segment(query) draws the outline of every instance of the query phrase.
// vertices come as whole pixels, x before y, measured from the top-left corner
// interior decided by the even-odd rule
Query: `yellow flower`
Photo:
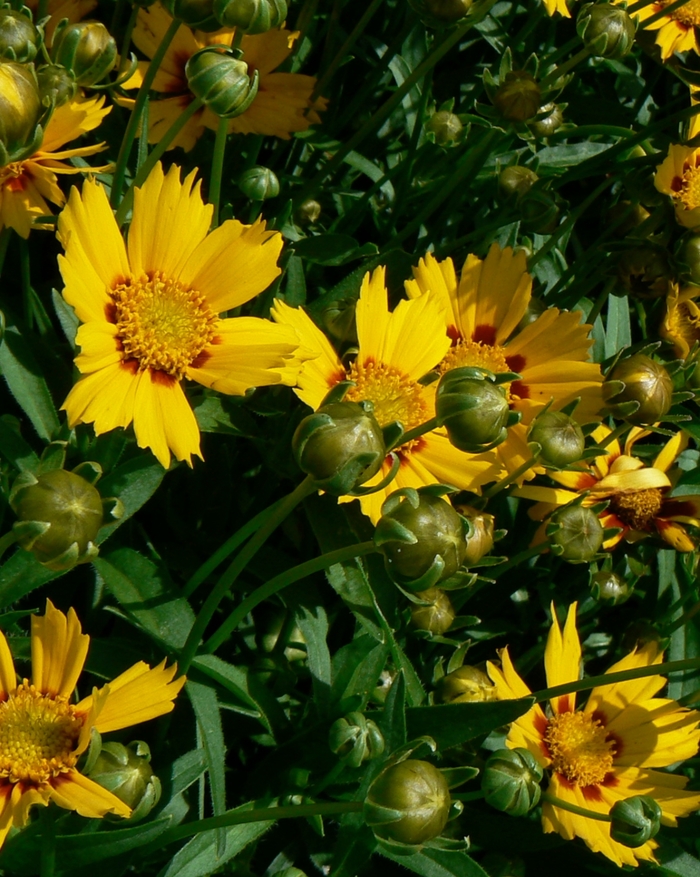
[[[228,133],[250,133],[289,139],[292,133],[306,130],[321,121],[317,111],[325,109],[327,103],[323,98],[311,103],[311,96],[317,80],[313,77],[294,73],[274,72],[290,55],[295,35],[284,29],[274,29],[260,35],[243,36],[240,47],[250,72],[257,70],[260,76],[258,94],[247,112],[229,121]],[[225,29],[211,33],[198,32],[182,24],[178,30],[164,58],[153,85],[153,91],[170,96],[149,102],[149,142],[156,144],[194,99],[188,87],[185,71],[186,63],[194,53],[209,45],[232,45],[235,30]],[[164,8],[158,3],[146,9],[140,9],[133,39],[135,44],[147,57],[152,58],[172,20]],[[169,148],[180,146],[189,152],[206,127],[216,131],[219,123],[219,117],[204,107],[190,119]],[[140,87],[147,65],[146,61],[123,87],[130,88]],[[133,107],[133,101],[121,100],[121,105]]]
[[[303,311],[276,300],[272,313],[274,319],[296,329],[305,348],[311,349],[318,357],[304,364],[299,380],[298,397],[315,410],[330,389],[341,381],[352,380],[357,385],[344,397],[350,401],[370,400],[374,405],[374,413],[381,427],[397,419],[407,432],[435,416],[435,383],[424,386],[420,381],[446,354],[450,345],[439,303],[430,295],[422,296],[416,301],[401,301],[392,313],[388,309],[384,267],[364,276],[357,308],[358,355],[352,365],[345,367],[326,337]],[[398,453],[401,464],[395,479],[388,487],[361,499],[362,510],[375,522],[379,519],[381,506],[389,493],[401,487],[416,487],[437,483],[446,483],[462,489],[476,489],[481,485],[498,477],[500,469],[493,453],[469,456],[455,449],[441,431],[433,431],[400,447]],[[377,484],[390,470],[387,461],[380,473],[363,486]],[[351,501],[351,496],[340,501]]]
[[[571,14],[567,6],[566,0],[543,0],[547,12],[550,17],[557,13],[558,13],[565,17],[571,17]]]
[[[673,285],[666,299],[666,313],[660,331],[660,335],[673,343],[676,354],[683,359],[687,357],[691,349],[700,339],[700,308],[695,300],[700,294],[700,287],[694,286],[688,286],[679,290],[678,285]]]
[[[662,809],[662,825],[676,825],[677,817],[684,816],[700,807],[700,793],[684,791],[687,778],[656,770],[695,756],[700,738],[700,713],[682,708],[675,700],[655,697],[666,681],[661,675],[594,687],[583,710],[577,710],[575,694],[553,698],[546,713],[539,704],[512,724],[506,743],[511,748],[526,747],[551,774],[548,793],[567,803],[606,815],[616,801],[642,794],[654,798]],[[609,823],[587,818],[545,801],[541,812],[544,832],[557,832],[566,839],[581,837],[594,852],[601,852],[618,865],[638,865],[638,860],[655,861],[653,850],[659,845],[653,840],[633,850],[611,839]],[[544,661],[548,688],[580,679],[581,648],[575,622],[577,603],[572,604],[562,633],[552,605],[552,623],[545,650]],[[521,698],[531,692],[516,672],[506,648],[501,651],[501,667],[488,663],[488,671],[497,688],[499,699]],[[637,649],[609,668],[608,673],[647,667],[662,662],[663,654],[654,642]]]
[[[97,6],[97,0],[48,0],[47,13],[50,17],[48,23],[44,26],[48,45],[52,44],[53,36],[58,23],[65,18],[72,24],[78,22]],[[27,0],[24,4],[30,9],[36,21],[39,4],[39,0]]]
[[[128,817],[131,810],[114,795],[79,772],[75,764],[89,745],[92,728],[106,734],[171,712],[175,698],[185,681],[184,677],[173,679],[177,666],[165,667],[165,661],[153,669],[141,661],[106,685],[75,704],[73,694],[88,652],[89,637],[81,632],[81,626],[73,608],[66,616],[47,601],[46,615],[31,618],[32,680],[24,679],[18,684],[12,656],[5,636],[0,632],[0,846],[12,826],[21,827],[27,823],[30,809],[35,804],[46,806],[51,802],[86,817],[100,818],[109,812]]]
[[[298,343],[294,331],[255,317],[219,318],[219,313],[240,306],[262,291],[281,273],[276,263],[283,243],[279,233],[268,231],[261,220],[249,227],[230,219],[209,234],[213,207],[203,203],[194,172],[181,184],[177,166],[165,175],[158,164],[142,188],[136,190],[132,223],[125,246],[102,186],[87,180],[80,195],[74,187],[67,206],[59,218],[59,233],[66,255],[59,258],[65,287],[63,294],[82,322],[76,341],[82,350],[75,363],[84,377],[75,384],[64,404],[71,427],[82,422],[93,423],[97,434],[133,423],[139,447],[149,447],[165,468],[170,464],[170,451],[191,465],[191,455],[200,455],[198,426],[181,385],[184,377],[224,393],[242,395],[250,388],[280,383],[294,385],[299,368]]]
[[[686,228],[695,228],[700,226],[700,149],[675,144],[670,146],[667,157],[657,168],[654,182],[657,190],[673,198],[677,221]]]
[[[97,127],[112,107],[103,108],[105,97],[86,99],[80,98],[67,103],[55,110],[48,123],[40,149],[28,158],[0,167],[0,228],[11,227],[23,238],[28,238],[34,218],[52,214],[47,202],[62,206],[65,202],[65,197],[58,185],[56,174],[76,174],[108,170],[109,166],[97,168],[80,168],[66,162],[67,159],[92,155],[103,150],[104,144],[61,150],[62,145]]]
[[[469,254],[458,282],[452,259],[438,261],[430,253],[413,269],[414,279],[405,283],[408,297],[414,300],[430,291],[441,301],[448,334],[454,343],[440,365],[441,372],[464,366],[479,366],[498,372],[513,371],[522,377],[507,386],[511,407],[522,414],[522,422],[508,430],[508,439],[495,449],[503,468],[511,473],[532,457],[526,442],[527,428],[539,411],[552,399],[556,410],[579,396],[582,400],[573,415],[583,423],[595,419],[603,403],[601,388],[603,378],[598,365],[588,361],[590,326],[580,323],[580,313],[549,308],[521,332],[517,329],[526,312],[531,298],[532,279],[527,272],[525,254],[493,244],[485,260]],[[537,470],[531,469],[522,477],[532,478]]]
[[[688,0],[681,6],[674,9],[666,14],[661,14],[659,18],[651,23],[647,24],[648,19],[661,13],[675,1],[673,0],[658,0],[634,9],[633,18],[638,19],[640,28],[658,31],[655,42],[660,47],[662,60],[666,61],[676,52],[683,52],[691,50],[698,52],[698,43],[696,29],[700,24],[700,0]],[[619,5],[626,0],[612,0]]]
[[[636,427],[630,431],[623,453],[616,439],[608,443],[606,452],[580,471],[548,472],[549,476],[564,489],[527,485],[513,492],[515,496],[538,501],[528,514],[536,520],[542,520],[557,507],[569,503],[585,492],[583,505],[590,506],[608,499],[609,504],[599,517],[604,528],[619,528],[620,532],[604,542],[604,549],[614,548],[623,538],[633,543],[655,532],[676,550],[686,552],[693,550],[696,546],[681,523],[700,527],[700,496],[666,496],[681,473],[678,469],[668,474],[673,463],[688,443],[687,434],[679,432],[669,440],[649,467],[631,455],[634,442],[650,433],[646,430]],[[609,428],[601,424],[593,434],[595,441],[601,441],[611,433]]]

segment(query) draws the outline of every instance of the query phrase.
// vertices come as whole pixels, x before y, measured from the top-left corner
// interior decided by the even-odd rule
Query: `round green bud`
[[[687,278],[692,284],[700,285],[700,235],[692,234],[684,240],[679,256],[681,260],[687,267]]]
[[[357,768],[364,762],[378,757],[384,752],[385,744],[383,736],[375,722],[366,718],[362,712],[351,712],[346,716],[335,721],[331,726],[329,733],[329,744],[331,751],[340,756],[342,760],[351,767]]]
[[[604,395],[607,402],[617,406],[629,402],[637,403],[636,410],[624,415],[624,419],[634,424],[641,425],[652,424],[661,419],[669,410],[672,404],[673,382],[666,368],[645,354],[636,354],[618,362],[612,371],[608,374],[604,388]],[[622,382],[624,388],[620,389],[616,382]]]
[[[51,50],[51,59],[55,64],[63,66],[73,74],[78,85],[86,87],[99,83],[116,65],[118,54],[117,44],[103,23],[96,21],[86,21],[70,24],[61,22],[56,29]]]
[[[129,821],[134,822],[144,818],[157,804],[161,795],[161,784],[150,765],[151,754],[148,745],[141,741],[135,741],[126,746],[120,743],[111,742],[103,744],[101,752],[89,773],[91,779],[112,793],[133,810]]]
[[[640,847],[654,837],[659,832],[662,813],[661,806],[650,796],[634,796],[615,803],[610,811],[611,820],[610,829],[611,838],[627,847],[634,848]]]
[[[538,113],[540,105],[541,95],[540,87],[534,77],[526,71],[514,70],[506,74],[504,80],[499,86],[492,100],[494,105],[505,119],[516,122],[524,122],[530,119]]]
[[[435,636],[440,636],[449,630],[456,616],[452,603],[444,590],[437,588],[431,588],[425,591],[417,592],[416,596],[430,604],[428,605],[413,604],[411,608],[411,624],[417,629],[426,631]]]
[[[463,129],[463,124],[457,115],[448,111],[438,111],[431,116],[426,125],[426,130],[430,132],[434,135],[436,143],[442,146],[446,146],[454,144],[458,142],[461,136]]]
[[[506,199],[514,198],[518,199],[526,193],[539,178],[535,172],[526,166],[517,165],[513,165],[504,169],[499,175],[498,180],[499,192]]]
[[[163,0],[163,5],[173,18],[195,29],[210,32],[220,29],[221,26],[213,11],[213,0]]]
[[[540,783],[543,777],[543,769],[536,759],[526,748],[498,749],[487,759],[482,775],[481,786],[486,802],[495,808],[514,816],[524,816],[538,804],[541,793]]]
[[[630,52],[634,43],[636,28],[635,23],[624,8],[605,2],[589,3],[582,7],[578,15],[576,25],[577,31],[585,46],[593,55],[614,59],[624,58]]]
[[[378,473],[386,456],[386,451],[382,431],[372,412],[372,407],[369,403],[339,402],[323,406],[303,419],[297,428],[292,439],[292,451],[301,470],[312,477],[320,489],[337,496],[344,495],[358,487]]]
[[[437,688],[438,697],[441,702],[446,703],[487,702],[497,700],[496,688],[486,673],[474,666],[465,665],[452,672],[447,674],[439,680]]]
[[[564,467],[581,459],[585,446],[585,438],[580,426],[569,416],[562,412],[549,410],[535,418],[528,432],[528,440],[538,443],[542,448],[540,458],[543,463],[556,467]]]
[[[442,833],[450,814],[451,800],[447,781],[442,773],[430,763],[421,760],[407,759],[384,770],[372,783],[364,803],[365,820],[379,838],[409,845],[418,845],[437,837]]]
[[[26,158],[37,150],[43,138],[43,130],[40,123],[46,109],[42,105],[37,78],[33,66],[10,61],[0,61],[0,164],[3,165]]]
[[[255,166],[245,171],[240,177],[238,181],[238,185],[244,195],[252,200],[261,201],[277,197],[280,190],[279,180],[271,169],[261,166]]]
[[[24,63],[33,61],[37,54],[40,40],[38,31],[29,16],[9,8],[1,8],[0,13],[0,58]]]
[[[458,22],[468,14],[473,4],[473,0],[409,0],[409,5],[418,13],[425,24],[435,27],[443,27]]]
[[[37,70],[37,78],[42,99],[54,107],[61,106],[74,98],[77,92],[77,84],[73,75],[61,65],[45,65]]]
[[[528,126],[531,132],[538,138],[542,138],[550,136],[556,132],[561,126],[564,120],[563,113],[559,105],[550,102],[539,108],[537,116],[528,122]]]
[[[478,453],[500,444],[506,437],[510,411],[507,397],[503,388],[485,377],[472,376],[476,370],[459,368],[445,373],[440,380],[436,395],[436,412],[439,423],[446,428],[451,444],[468,453]]]
[[[668,254],[659,247],[645,246],[638,246],[622,252],[617,265],[617,277],[628,292],[636,297],[645,299],[666,296],[670,289],[675,276],[669,261]]]
[[[238,57],[238,52],[209,47],[201,50],[192,55],[185,66],[185,71],[189,88],[195,96],[204,101],[205,105],[218,116],[224,118],[232,118],[242,114],[248,109],[257,95],[258,85],[258,75],[257,70],[252,79],[249,74],[248,65]]]
[[[594,598],[600,602],[612,605],[619,605],[627,601],[633,592],[633,588],[629,586],[622,577],[611,571],[603,570],[593,575],[591,581],[591,589]]]
[[[295,213],[295,218],[297,223],[302,226],[307,226],[314,225],[320,218],[322,211],[322,206],[316,199],[306,199],[297,209]]]
[[[648,210],[640,204],[634,204],[628,200],[622,200],[610,208],[605,215],[605,221],[607,226],[611,226],[610,230],[614,233],[616,237],[623,238],[649,218],[650,214]]]
[[[260,34],[281,26],[287,17],[287,3],[283,0],[214,0],[214,14],[223,27],[230,27],[247,34]]]
[[[491,514],[479,511],[469,506],[458,506],[458,511],[467,519],[469,526],[467,534],[467,546],[463,562],[467,568],[478,563],[482,558],[492,550],[494,543],[495,518]]]
[[[540,188],[531,188],[521,196],[518,203],[521,219],[521,226],[523,230],[529,233],[548,234],[552,232],[556,226],[559,215],[559,209],[552,195],[548,192]]]
[[[572,563],[585,563],[593,559],[602,546],[604,535],[604,530],[597,515],[592,509],[579,505],[572,505],[561,509],[551,516],[547,531],[554,551],[565,560]]]
[[[462,563],[466,549],[466,529],[465,522],[449,503],[440,497],[411,489],[394,492],[382,505],[382,516],[375,527],[374,540],[377,549],[384,555],[386,569],[393,580],[409,591],[423,591],[454,575]]]
[[[357,343],[356,307],[357,301],[351,298],[331,302],[321,311],[320,321],[325,332],[336,342],[341,345]]]

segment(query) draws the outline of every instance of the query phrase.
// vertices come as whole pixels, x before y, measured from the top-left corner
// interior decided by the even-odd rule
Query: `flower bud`
[[[633,587],[629,586],[622,577],[611,571],[604,570],[592,575],[591,586],[593,597],[600,602],[609,604],[614,606],[622,604],[628,600],[633,591]]]
[[[451,112],[445,110],[436,112],[431,116],[426,125],[426,130],[434,135],[435,141],[438,145],[445,146],[452,145],[458,142],[463,130],[463,124],[457,115]]]
[[[610,208],[605,215],[605,224],[611,226],[610,230],[618,237],[623,238],[649,218],[650,214],[648,210],[640,204],[634,204],[628,200],[622,200]]]
[[[667,369],[661,364],[643,354],[636,354],[618,362],[606,379],[604,386],[604,394],[606,401],[616,406],[632,402],[637,404],[637,409],[624,415],[624,419],[634,424],[643,425],[652,424],[659,420],[668,412],[672,405],[673,383]],[[623,382],[622,390],[616,382]]]
[[[580,426],[569,416],[562,412],[547,410],[534,419],[528,433],[528,441],[537,442],[541,447],[541,462],[554,467],[564,467],[581,459],[585,446],[585,438]]]
[[[134,822],[143,818],[155,807],[161,797],[161,786],[159,778],[155,775],[150,765],[151,754],[148,745],[141,741],[135,741],[126,746],[120,743],[112,742],[103,744],[101,752],[89,773],[90,779],[109,791],[133,810],[128,821]]]
[[[518,199],[526,193],[539,178],[535,172],[526,166],[517,165],[513,165],[506,168],[499,174],[498,183],[500,193],[504,198],[508,199],[512,197]]]
[[[214,0],[214,14],[223,27],[230,27],[247,34],[260,34],[281,26],[285,21],[287,14],[287,3],[283,0]]]
[[[670,291],[673,275],[667,253],[660,248],[648,246],[640,246],[627,250],[620,257],[617,267],[617,277],[630,294],[640,298],[657,298],[665,295]]]
[[[55,108],[67,103],[74,98],[77,92],[77,84],[73,75],[62,66],[58,65],[46,65],[38,69],[37,76],[39,88],[42,99]]]
[[[439,497],[423,491],[410,488],[394,492],[382,505],[382,516],[375,527],[374,540],[377,549],[384,554],[386,569],[393,580],[409,591],[423,591],[452,576],[461,565],[466,549],[465,522],[449,503]]]
[[[436,588],[415,593],[417,597],[429,603],[428,605],[413,604],[411,608],[411,623],[417,629],[426,631],[435,636],[440,636],[449,630],[456,616],[455,610],[448,596],[443,589]]]
[[[485,374],[476,369],[458,368],[445,373],[440,380],[436,395],[436,412],[440,425],[445,427],[452,445],[468,453],[478,453],[496,446],[506,439],[510,411],[505,391]]]
[[[631,50],[634,43],[636,28],[634,21],[622,7],[605,2],[587,4],[581,8],[577,18],[577,31],[585,46],[594,55],[605,58],[618,59],[625,57]]]
[[[467,567],[477,564],[482,558],[492,550],[494,543],[494,530],[495,520],[494,516],[488,513],[479,511],[468,506],[461,506],[457,509],[468,520],[469,528],[467,535],[467,546],[463,563]]]
[[[349,298],[331,302],[321,311],[320,321],[325,332],[336,342],[341,345],[357,343],[356,306],[356,299]]]
[[[536,117],[528,122],[528,127],[535,137],[542,138],[550,136],[560,128],[564,120],[562,110],[559,105],[550,102],[540,107]]]
[[[217,31],[221,26],[213,11],[213,0],[162,0],[164,6],[172,17],[193,28],[209,32]]]
[[[517,122],[525,122],[537,114],[540,106],[541,94],[539,86],[534,77],[526,71],[514,70],[506,73],[504,80],[495,92],[492,102],[506,120]]]
[[[116,43],[103,23],[96,21],[85,21],[71,24],[60,22],[56,29],[51,50],[51,58],[54,63],[63,66],[73,74],[79,86],[90,86],[100,82],[114,67],[117,61],[118,51]]]
[[[409,0],[409,5],[418,13],[425,24],[435,27],[439,27],[455,23],[464,18],[470,10],[473,0]]]
[[[662,813],[661,806],[650,796],[634,796],[616,802],[610,810],[611,821],[610,834],[613,840],[627,847],[636,848],[641,846],[654,837],[659,832]]]
[[[540,188],[532,188],[523,194],[518,203],[521,219],[521,226],[523,230],[529,233],[548,234],[552,232],[556,226],[559,215],[559,209],[554,199],[550,193]]]
[[[259,77],[257,70],[251,79],[247,64],[238,58],[238,52],[221,50],[215,47],[202,49],[191,56],[186,65],[185,70],[189,88],[196,97],[200,98],[211,111],[222,118],[232,118],[242,114],[249,108],[257,94]]]
[[[555,513],[550,519],[547,530],[553,552],[572,563],[581,563],[588,562],[593,559],[602,546],[604,535],[603,528],[596,513],[592,509],[579,505],[572,505],[563,508]]]
[[[37,54],[39,43],[39,34],[30,17],[12,9],[5,7],[0,10],[0,58],[24,63],[33,61]]]
[[[684,242],[680,254],[680,258],[687,267],[687,278],[692,284],[700,285],[700,235],[691,234]]]
[[[372,405],[367,403],[338,402],[325,405],[303,419],[297,428],[292,439],[292,449],[299,467],[314,479],[319,488],[336,496],[346,494],[371,478],[380,470],[386,454],[382,431],[372,412]]]
[[[438,698],[444,703],[460,703],[493,701],[497,699],[496,687],[492,683],[487,674],[475,667],[467,665],[463,666],[452,672],[445,675],[438,683]]]
[[[543,776],[543,769],[532,754],[523,748],[497,750],[488,758],[482,774],[481,787],[487,802],[495,808],[515,816],[522,816],[526,814],[538,804],[541,793],[540,783]]]
[[[42,105],[37,78],[32,65],[24,65],[10,61],[1,61],[0,66],[0,166],[29,157],[39,146],[43,137],[43,131],[40,124],[45,109]]]
[[[437,837],[442,833],[450,814],[451,800],[447,781],[442,773],[430,763],[421,760],[407,759],[384,770],[372,783],[364,803],[365,820],[379,838],[404,844],[418,845]]]
[[[279,193],[280,189],[279,180],[272,170],[261,166],[254,166],[243,173],[238,180],[238,185],[244,195],[252,200],[261,201],[276,197]]]
[[[346,716],[335,721],[332,725],[329,732],[329,743],[331,751],[340,756],[343,761],[351,767],[357,768],[364,762],[378,757],[383,753],[385,746],[383,735],[374,721],[367,719],[362,712],[351,712]]]
[[[316,199],[306,199],[297,209],[295,213],[295,218],[298,224],[302,226],[314,225],[320,218],[322,211],[322,206]]]

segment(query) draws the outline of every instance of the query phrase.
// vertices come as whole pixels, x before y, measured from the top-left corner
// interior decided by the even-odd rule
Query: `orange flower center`
[[[73,768],[77,760],[75,749],[83,722],[75,713],[75,707],[63,696],[50,696],[41,693],[26,680],[0,705],[0,775],[12,783],[21,782],[39,785]]]
[[[448,351],[439,368],[441,374],[456,368],[467,367],[475,367],[487,369],[496,374],[512,371],[507,363],[505,349],[499,345],[492,345],[479,341],[461,339]],[[506,383],[501,385],[504,389],[509,402],[518,397],[511,391],[511,383]]]
[[[545,735],[545,739],[552,761],[552,769],[564,776],[569,781],[580,786],[587,786],[602,783],[612,768],[614,754],[614,741],[610,740],[605,729],[598,720],[591,715],[580,712],[565,712],[550,719]]]
[[[687,26],[700,26],[700,0],[688,0],[685,4],[669,13],[669,17]],[[664,9],[676,0],[661,0],[661,5]]]
[[[111,294],[115,305],[115,322],[125,359],[136,359],[140,371],[150,367],[181,379],[186,370],[214,337],[218,318],[201,294],[155,272],[151,277],[133,278],[113,289]]]
[[[686,165],[684,169],[681,189],[677,196],[678,200],[682,203],[685,209],[692,210],[700,207],[700,167]]]
[[[623,523],[636,530],[645,530],[651,522],[658,514],[661,508],[663,497],[661,489],[657,488],[644,489],[646,490],[631,491],[614,495],[611,499],[609,508]]]

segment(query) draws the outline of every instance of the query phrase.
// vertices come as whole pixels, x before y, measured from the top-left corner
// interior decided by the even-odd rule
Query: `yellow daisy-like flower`
[[[566,0],[543,0],[544,5],[548,14],[551,18],[556,12],[560,14],[564,17],[571,17],[571,14],[568,8]]]
[[[485,260],[469,254],[458,281],[452,259],[438,261],[430,253],[413,269],[414,279],[405,283],[409,298],[416,299],[430,291],[442,304],[447,333],[454,343],[440,365],[441,372],[463,366],[482,367],[497,373],[511,371],[521,375],[521,379],[506,386],[511,407],[522,414],[521,423],[508,429],[508,439],[495,449],[505,471],[514,472],[531,457],[526,438],[527,428],[539,411],[552,400],[557,409],[578,397],[582,399],[574,415],[581,423],[595,419],[603,404],[601,388],[603,378],[598,365],[589,361],[590,327],[580,323],[580,314],[549,308],[521,332],[517,329],[526,312],[531,298],[532,277],[527,273],[525,253],[501,248],[494,242]],[[531,478],[539,470],[529,469],[522,478]]]
[[[314,77],[294,73],[274,72],[289,56],[295,37],[290,31],[280,28],[258,35],[243,35],[240,47],[251,74],[257,69],[260,78],[258,92],[251,106],[243,114],[229,121],[228,133],[250,133],[289,139],[292,133],[304,131],[321,120],[318,114],[327,104],[326,99],[310,100],[316,81]],[[154,81],[153,90],[167,96],[149,103],[149,142],[156,144],[194,99],[188,87],[185,66],[194,53],[209,45],[232,45],[235,29],[224,29],[211,33],[198,32],[182,24],[171,42]],[[149,59],[153,56],[172,20],[166,10],[158,3],[146,9],[140,9],[133,39],[135,44]],[[220,119],[207,108],[203,108],[190,119],[169,148],[180,146],[187,151],[191,150],[206,126],[216,132]],[[123,88],[139,87],[148,64],[142,62]],[[121,100],[122,105],[133,106],[133,101]]]
[[[224,393],[242,395],[251,387],[295,383],[301,361],[295,331],[255,317],[219,318],[220,313],[240,306],[265,289],[281,273],[277,263],[283,239],[259,221],[249,227],[230,219],[209,234],[213,207],[204,204],[194,172],[181,184],[178,167],[172,167],[165,177],[159,164],[141,189],[136,189],[132,222],[125,245],[103,188],[94,181],[86,181],[81,194],[74,188],[59,221],[59,236],[66,252],[59,260],[65,286],[63,294],[82,322],[76,339],[81,351],[75,362],[84,377],[73,387],[64,404],[71,427],[82,422],[93,423],[97,434],[133,424],[139,447],[149,447],[166,469],[170,463],[170,452],[191,465],[191,455],[201,456],[197,423],[181,384],[184,377]]]
[[[109,684],[76,703],[72,696],[86,659],[89,643],[73,608],[66,616],[47,601],[46,615],[31,618],[32,679],[18,682],[13,660],[6,638],[0,631],[0,846],[12,826],[21,827],[27,823],[31,806],[52,802],[86,817],[101,818],[110,812],[128,818],[131,809],[110,792],[76,770],[78,758],[88,748],[92,729],[105,733],[128,727],[168,713],[173,709],[173,702],[186,678],[175,679],[176,665],[166,668],[165,661],[153,668],[140,661]]]
[[[700,149],[674,144],[669,147],[668,155],[657,168],[654,181],[656,189],[664,194],[669,195],[673,200],[677,222],[687,228],[700,227]]]
[[[61,150],[62,146],[83,134],[98,127],[112,107],[104,108],[105,97],[86,99],[80,98],[67,103],[55,110],[48,123],[40,149],[28,158],[0,167],[0,228],[11,227],[23,238],[28,238],[34,218],[52,214],[47,201],[62,207],[66,198],[58,185],[56,174],[76,174],[108,170],[110,166],[84,169],[65,162],[67,158],[91,156],[105,149],[104,144]]]
[[[549,794],[571,805],[606,814],[617,801],[643,794],[654,798],[662,810],[662,825],[676,825],[677,818],[688,815],[700,806],[700,793],[685,791],[687,778],[656,770],[695,756],[698,749],[700,713],[682,708],[674,699],[655,697],[666,681],[661,675],[594,687],[583,710],[576,710],[576,696],[571,694],[551,699],[547,713],[538,704],[512,724],[506,743],[511,748],[526,748],[550,773]],[[655,840],[632,850],[610,838],[610,823],[587,818],[545,801],[541,810],[544,832],[556,832],[566,839],[581,837],[594,852],[601,852],[619,866],[636,866],[639,860],[654,862]],[[570,606],[563,632],[552,607],[553,622],[546,645],[544,661],[548,688],[580,679],[581,648],[576,627],[576,602]],[[532,693],[514,669],[507,647],[500,652],[501,668],[489,662],[488,671],[501,699],[520,698]],[[655,642],[637,649],[609,668],[608,673],[652,666],[664,659]]]
[[[439,303],[434,297],[426,295],[415,301],[401,301],[392,313],[388,309],[384,267],[364,276],[356,313],[359,352],[351,366],[345,367],[326,337],[303,311],[276,300],[272,313],[274,320],[296,328],[303,345],[318,355],[303,366],[296,395],[315,410],[330,389],[341,381],[350,380],[356,384],[345,397],[349,401],[370,400],[374,405],[374,413],[381,427],[397,419],[407,432],[435,416],[435,383],[425,386],[418,381],[446,356],[450,343]],[[444,482],[462,489],[474,489],[498,477],[500,468],[493,453],[469,456],[454,448],[442,431],[434,431],[397,448],[401,466],[394,481],[387,487],[361,499],[362,510],[375,522],[379,519],[381,506],[390,492],[402,487],[415,487]],[[388,460],[378,475],[364,486],[376,484],[390,472]]]
[[[694,345],[700,341],[700,308],[696,300],[700,294],[700,287],[690,286],[680,289],[674,284],[666,298],[666,312],[660,331],[660,335],[673,343],[676,354],[681,358],[685,359]]]
[[[682,523],[700,527],[700,496],[666,497],[681,472],[677,470],[669,472],[675,460],[688,444],[688,435],[679,431],[662,449],[651,466],[645,466],[642,461],[631,455],[634,443],[650,433],[636,426],[630,433],[623,452],[616,439],[609,443],[606,453],[595,458],[590,465],[580,471],[548,472],[549,476],[563,488],[553,488],[528,485],[514,491],[514,495],[538,501],[528,512],[536,520],[543,520],[557,507],[573,501],[582,493],[586,494],[582,504],[587,507],[608,499],[609,504],[599,517],[604,528],[619,528],[620,532],[604,542],[604,548],[612,549],[624,538],[633,542],[655,533],[675,549],[684,552],[693,550],[695,545]],[[610,428],[601,424],[593,434],[594,440],[601,441],[610,434]]]
[[[48,0],[47,9],[49,20],[45,26],[45,32],[48,46],[51,46],[55,30],[60,20],[67,19],[70,24],[78,22],[97,6],[97,0]],[[30,9],[36,21],[39,4],[39,0],[27,0],[23,3]]]
[[[662,60],[666,61],[676,52],[699,51],[699,46],[696,29],[700,24],[700,0],[688,0],[682,5],[663,15],[665,9],[673,4],[674,0],[658,0],[635,9],[632,16],[639,21],[640,28],[657,31],[655,43],[660,47]],[[650,17],[660,15],[654,22],[647,23]],[[618,5],[626,0],[613,0]]]

